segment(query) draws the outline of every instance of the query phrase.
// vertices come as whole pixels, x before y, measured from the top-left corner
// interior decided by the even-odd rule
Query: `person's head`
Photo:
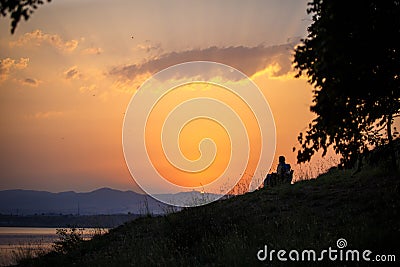
[[[279,156],[279,163],[285,163],[285,157],[283,156]]]

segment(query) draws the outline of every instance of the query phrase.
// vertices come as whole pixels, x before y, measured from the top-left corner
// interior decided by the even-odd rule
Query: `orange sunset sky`
[[[307,0],[235,1],[140,1],[119,0],[115,1],[93,0],[54,0],[39,8],[27,22],[20,22],[14,35],[10,34],[9,20],[1,18],[0,26],[0,190],[17,188],[54,191],[89,191],[101,187],[109,187],[124,190],[139,190],[126,167],[122,147],[122,126],[126,109],[131,98],[142,83],[153,74],[169,66],[193,60],[205,60],[223,63],[238,69],[252,79],[262,91],[271,108],[276,123],[276,156],[284,155],[294,167],[296,154],[291,149],[297,142],[298,133],[304,129],[313,117],[309,110],[312,98],[312,89],[305,78],[295,80],[291,65],[293,48],[307,33],[307,27],[311,22],[306,13]],[[277,162],[275,158],[273,165],[275,170]]]

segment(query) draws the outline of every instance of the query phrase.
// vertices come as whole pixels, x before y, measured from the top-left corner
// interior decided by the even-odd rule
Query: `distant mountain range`
[[[150,197],[130,191],[123,191],[106,188],[102,188],[91,192],[79,193],[71,191],[57,193],[53,193],[44,191],[24,190],[8,190],[0,191],[0,214],[11,215],[58,214],[88,215],[103,214],[125,214],[129,213],[136,214],[145,214],[149,211],[154,214],[162,213],[165,209],[166,205]]]

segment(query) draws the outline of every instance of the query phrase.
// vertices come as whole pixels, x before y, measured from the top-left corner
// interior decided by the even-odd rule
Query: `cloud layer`
[[[83,49],[81,52],[82,55],[99,55],[103,53],[103,50],[101,48],[97,47],[91,47],[89,48]]]
[[[20,58],[19,61],[10,58],[7,58],[0,60],[0,82],[5,80],[9,77],[10,73],[14,70],[19,70],[24,69],[28,66],[29,58]]]
[[[114,67],[109,74],[132,80],[144,74],[153,74],[166,68],[173,65],[190,61],[212,61],[222,63],[233,67],[241,71],[247,75],[251,76],[271,65],[280,65],[272,75],[279,76],[284,75],[291,71],[291,66],[292,52],[296,42],[292,42],[287,44],[272,46],[268,46],[261,45],[254,47],[236,46],[238,47],[226,47],[220,48],[215,46],[204,49],[197,49],[179,52],[174,52],[163,54],[156,58],[151,59],[141,64],[136,64]]]
[[[24,117],[27,119],[39,119],[37,120],[43,119],[47,119],[56,118],[64,115],[64,112],[58,111],[47,111],[43,112],[37,112],[33,114],[30,114]]]
[[[71,52],[75,50],[78,45],[78,41],[74,40],[64,41],[60,36],[56,34],[52,34],[44,33],[40,30],[36,30],[28,33],[26,33],[22,36],[16,41],[9,43],[11,47],[41,46],[43,44],[47,44],[52,46],[63,52]]]

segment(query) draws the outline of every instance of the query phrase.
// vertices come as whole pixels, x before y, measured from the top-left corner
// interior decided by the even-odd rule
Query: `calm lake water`
[[[58,239],[56,232],[56,228],[41,228],[19,227],[0,227],[0,266],[6,266],[15,263],[16,258],[25,254],[26,255],[29,253],[37,255],[36,254],[42,251],[47,251],[51,250],[54,241]],[[100,229],[87,228],[79,230],[85,239],[90,239]],[[102,229],[103,233],[108,229]]]

